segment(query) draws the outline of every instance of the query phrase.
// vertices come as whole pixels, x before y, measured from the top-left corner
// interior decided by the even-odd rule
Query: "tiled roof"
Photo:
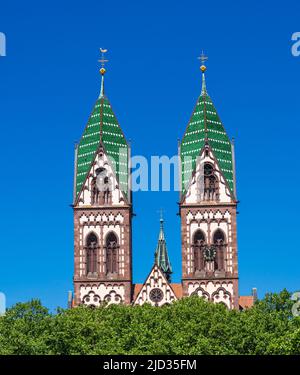
[[[180,150],[182,167],[182,191],[185,192],[193,172],[196,167],[196,161],[200,153],[206,142],[209,144],[215,156],[232,193],[234,193],[234,178],[232,152],[232,148],[230,140],[224,128],[211,99],[206,91],[204,72],[203,75],[203,85],[201,94],[197,101],[196,105],[191,117],[181,144]]]
[[[172,283],[170,284],[177,298],[180,299],[182,298],[183,294],[182,288],[182,284],[180,283]]]
[[[141,290],[144,284],[133,284],[133,300],[134,302],[137,296]]]
[[[239,299],[239,303],[240,309],[245,310],[243,309],[251,308],[254,304],[254,297],[252,296],[240,296]]]
[[[128,146],[124,135],[119,125],[116,117],[107,98],[104,96],[100,96],[96,102],[80,141],[78,145],[77,154],[76,187],[76,197],[78,196],[89,172],[97,151],[101,143],[112,164],[122,191],[127,195],[128,189]]]

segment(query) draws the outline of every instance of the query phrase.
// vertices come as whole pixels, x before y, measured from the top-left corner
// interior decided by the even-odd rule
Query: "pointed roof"
[[[206,143],[209,144],[217,160],[223,174],[233,195],[234,195],[234,175],[233,164],[232,145],[219,117],[212,101],[207,92],[205,78],[205,73],[206,67],[202,65],[202,87],[201,92],[183,137],[180,149],[180,153],[182,164],[182,192],[185,193],[193,172],[196,167],[196,161]]]
[[[170,276],[172,273],[172,269],[167,250],[167,247],[164,233],[164,229],[163,225],[164,221],[162,217],[161,216],[160,223],[160,229],[157,247],[155,253],[155,264],[157,264],[164,273],[168,281],[170,282]]]
[[[104,77],[105,69],[100,70],[102,77],[100,94],[95,104],[77,148],[76,180],[75,185],[75,195],[77,198],[81,190],[87,177],[99,147],[103,147],[111,162],[121,189],[126,196],[128,192],[128,145],[117,119],[112,109],[110,102],[104,94]]]

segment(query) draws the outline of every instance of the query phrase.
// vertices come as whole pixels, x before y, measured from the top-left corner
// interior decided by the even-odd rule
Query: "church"
[[[149,303],[155,306],[162,306],[187,296],[196,295],[214,303],[222,303],[229,309],[243,309],[251,307],[256,297],[256,290],[249,296],[239,296],[238,285],[237,217],[236,178],[234,144],[229,138],[207,91],[205,79],[205,55],[201,55],[202,89],[178,148],[180,191],[179,211],[181,222],[181,248],[182,278],[181,283],[171,283],[172,268],[168,254],[164,230],[164,222],[161,216],[156,250],[153,266],[143,284],[134,284],[132,278],[132,227],[133,205],[131,187],[131,170],[130,166],[131,150],[111,105],[104,91],[105,59],[105,50],[101,50],[101,90],[79,142],[75,148],[74,191],[73,201],[74,221],[74,294],[71,305],[76,306],[82,304],[92,307],[97,307],[104,303],[138,305]]]

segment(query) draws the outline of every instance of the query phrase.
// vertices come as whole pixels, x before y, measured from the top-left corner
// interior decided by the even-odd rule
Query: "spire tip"
[[[101,67],[99,71],[102,77],[101,82],[100,98],[104,97],[104,75],[106,71],[105,67],[105,63],[109,61],[106,59],[105,58],[105,54],[109,50],[101,48],[100,47],[101,59],[97,61],[101,63]]]
[[[207,68],[205,65],[205,63],[208,59],[208,58],[204,53],[202,50],[201,56],[197,58],[201,61],[202,65],[201,64],[200,69],[202,73],[202,86],[201,95],[205,95],[206,93],[206,87],[205,78],[205,74],[204,74]]]

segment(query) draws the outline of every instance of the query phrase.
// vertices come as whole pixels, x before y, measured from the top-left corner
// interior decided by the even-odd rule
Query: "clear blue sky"
[[[0,57],[0,100],[1,148],[0,220],[1,226],[0,290],[6,293],[8,305],[35,297],[51,308],[66,305],[67,291],[72,289],[73,263],[73,220],[72,215],[73,155],[74,141],[79,139],[99,92],[98,47],[109,48],[109,61],[106,79],[106,92],[127,138],[132,140],[133,155],[174,155],[177,150],[177,139],[182,137],[200,89],[199,54],[203,48],[208,55],[207,87],[229,136],[236,138],[237,177],[239,205],[238,229],[240,294],[248,294],[255,285],[261,297],[268,291],[278,291],[285,287],[292,291],[300,289],[299,208],[299,167],[300,107],[299,103],[300,59],[291,55],[291,35],[300,29],[300,4],[298,0],[282,2],[264,1],[104,1],[51,1],[2,2],[0,12],[0,30],[7,36],[7,57]],[[133,248],[134,282],[143,282],[152,265],[159,227],[157,210],[163,206],[165,210],[167,244],[174,270],[173,280],[177,283],[181,279],[180,238],[180,224],[177,210],[178,192],[139,192],[134,195]]]

